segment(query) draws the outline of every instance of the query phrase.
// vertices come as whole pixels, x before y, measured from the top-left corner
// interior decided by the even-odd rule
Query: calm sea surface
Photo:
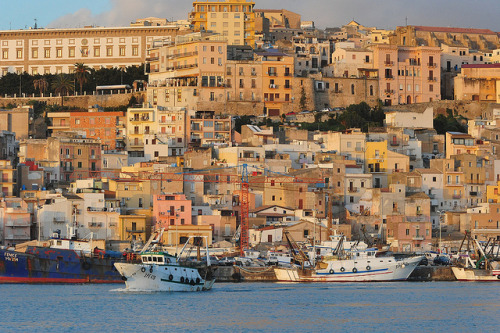
[[[500,328],[500,283],[467,283],[451,282],[399,283],[345,284],[298,284],[264,283],[216,284],[212,291],[200,293],[138,293],[124,292],[121,285],[0,285],[0,332],[171,332],[176,331],[247,332],[251,331],[270,332],[370,331],[383,332],[498,332]]]

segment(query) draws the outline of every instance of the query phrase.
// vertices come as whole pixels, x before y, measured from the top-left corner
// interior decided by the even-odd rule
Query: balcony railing
[[[427,63],[427,66],[432,68],[436,68],[437,66],[437,64],[435,63]]]
[[[455,194],[451,197],[454,199],[461,199],[462,195],[461,197],[461,194]]]
[[[415,236],[411,239],[420,241],[424,240],[425,237],[423,236]]]
[[[436,82],[436,77],[429,77],[426,79],[430,82]]]
[[[394,94],[394,90],[385,89],[384,92],[387,94]]]
[[[143,233],[145,232],[144,229],[128,229],[127,227],[126,232],[131,233]]]
[[[386,61],[388,60],[384,61],[384,64],[387,66],[393,66],[394,64],[394,62],[392,61]]]
[[[349,188],[348,191],[350,193],[357,193],[358,192],[358,188],[354,188],[356,187],[352,188]]]

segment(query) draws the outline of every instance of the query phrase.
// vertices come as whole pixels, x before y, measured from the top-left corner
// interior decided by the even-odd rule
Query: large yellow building
[[[225,37],[230,45],[249,45],[253,47],[255,43],[255,17],[254,8],[255,4],[253,1],[243,0],[207,1],[200,0],[193,2],[193,10],[190,14],[190,19],[194,27],[194,31],[211,31],[219,34]]]

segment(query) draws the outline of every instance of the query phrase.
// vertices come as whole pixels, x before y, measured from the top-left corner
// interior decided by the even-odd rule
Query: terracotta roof
[[[414,26],[415,30],[418,31],[441,32],[452,33],[485,34],[491,34],[495,35],[498,34],[489,29],[485,29],[463,28],[443,27],[421,26]]]

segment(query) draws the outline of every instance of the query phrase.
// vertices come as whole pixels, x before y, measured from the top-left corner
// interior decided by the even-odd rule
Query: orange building
[[[123,136],[124,125],[123,120],[124,112],[96,112],[92,108],[90,112],[49,112],[47,116],[51,119],[52,125],[47,128],[55,135],[61,132],[85,132],[87,138],[100,139],[103,150],[124,149]]]
[[[292,92],[292,81],[294,70],[294,57],[271,49],[263,52],[255,52],[256,61],[260,62],[262,67],[262,90],[266,112],[268,116],[278,116],[283,113],[283,105],[291,102]]]

